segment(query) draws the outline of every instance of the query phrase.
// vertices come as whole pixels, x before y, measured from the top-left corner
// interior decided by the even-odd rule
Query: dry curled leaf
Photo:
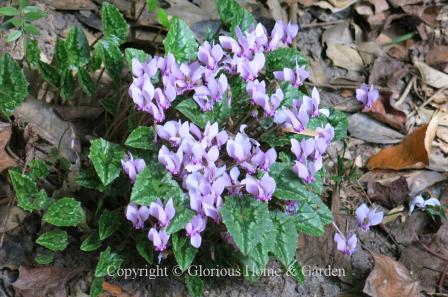
[[[392,208],[403,204],[406,200],[410,191],[408,185],[406,178],[402,176],[397,179],[387,184],[382,184],[381,182],[373,181],[368,181],[368,190],[367,192],[372,201],[374,201],[388,208]]]
[[[6,146],[8,143],[10,139],[11,135],[11,125],[6,123],[1,123],[0,121],[0,173],[4,171],[5,169],[16,166],[17,165],[14,159],[13,159],[9,156],[5,150]]]
[[[370,116],[394,128],[400,130],[404,130],[407,118],[405,112],[398,110],[391,105],[390,101],[392,92],[382,92],[378,100],[374,103],[372,107],[366,111]]]
[[[448,75],[429,66],[423,62],[417,60],[413,60],[414,64],[416,68],[420,71],[424,83],[435,88],[443,88],[447,86],[448,86]]]
[[[326,52],[327,56],[331,59],[334,65],[350,70],[359,71],[363,69],[363,61],[357,50],[349,45],[343,44],[328,44],[327,50]]]
[[[372,253],[375,261],[375,265],[373,270],[368,277],[364,287],[363,292],[373,297],[416,297],[420,296],[420,285],[418,281],[416,281],[405,266],[389,257],[380,254]]]
[[[388,169],[399,170],[413,168],[422,168],[429,165],[428,151],[425,148],[425,136],[428,125],[425,124],[414,131],[410,134],[398,145],[386,148],[370,158],[367,164],[368,170],[377,169]]]

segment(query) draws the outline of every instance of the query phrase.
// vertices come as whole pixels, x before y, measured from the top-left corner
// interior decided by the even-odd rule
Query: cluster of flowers
[[[259,24],[252,30],[244,33],[237,27],[236,32],[236,39],[228,36],[219,36],[219,44],[213,45],[205,41],[199,48],[197,60],[190,63],[177,63],[173,55],[169,54],[165,57],[153,57],[144,64],[135,59],[132,62],[133,81],[129,89],[129,93],[138,109],[151,114],[157,123],[156,130],[158,138],[164,142],[159,151],[158,160],[177,179],[182,181],[181,185],[188,193],[191,209],[197,213],[184,229],[193,247],[198,248],[201,244],[208,217],[216,223],[222,222],[219,210],[223,203],[223,194],[234,195],[242,195],[243,189],[260,201],[266,202],[271,199],[276,187],[274,179],[269,176],[269,169],[277,158],[277,153],[273,147],[264,152],[257,141],[249,137],[245,132],[246,125],[241,125],[240,130],[234,137],[223,131],[219,131],[217,123],[208,123],[203,131],[191,122],[171,121],[165,122],[165,110],[169,108],[177,96],[190,92],[201,111],[208,111],[226,96],[229,87],[225,73],[232,75],[239,75],[247,84],[246,90],[250,97],[253,105],[262,109],[264,116],[273,118],[275,123],[299,132],[305,129],[310,118],[319,116],[320,95],[315,87],[312,91],[311,97],[305,96],[301,99],[293,99],[290,107],[284,106],[279,109],[285,96],[279,87],[270,97],[266,91],[266,82],[258,79],[265,63],[264,52],[277,49],[281,44],[290,45],[297,34],[298,26],[281,22],[277,22],[269,36],[263,25]],[[292,150],[297,158],[293,169],[304,182],[313,182],[315,173],[322,167],[322,155],[334,136],[334,130],[331,124],[317,130],[318,134],[314,139],[292,144]],[[148,237],[153,243],[157,251],[164,251],[170,236],[165,231],[175,211],[171,204],[164,207],[159,200],[157,211],[150,212],[152,206],[155,210],[156,205],[138,207],[132,204],[128,206],[126,216],[133,224],[135,228],[142,228],[150,214],[158,219],[158,228],[151,228]],[[300,87],[310,74],[304,68],[296,65],[295,69],[286,68],[273,74],[276,79],[290,82],[295,87]],[[123,168],[133,182],[145,166],[144,161],[140,159],[134,160],[130,154],[122,162]],[[231,164],[225,164],[221,154],[224,145]],[[264,172],[259,180],[255,175],[258,170]],[[160,82],[161,87],[156,87],[156,82]]]
[[[368,231],[371,227],[380,224],[382,221],[384,216],[383,212],[377,212],[374,208],[370,208],[364,203],[356,209],[355,213],[357,224],[360,230],[364,232]],[[344,235],[334,223],[337,230],[334,239],[337,245],[337,250],[341,252],[344,255],[352,255],[356,248],[358,240],[356,234],[351,233]]]

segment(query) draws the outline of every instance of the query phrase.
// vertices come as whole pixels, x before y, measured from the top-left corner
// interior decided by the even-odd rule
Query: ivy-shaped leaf
[[[252,14],[242,7],[234,0],[216,0],[217,7],[218,9],[218,13],[222,22],[229,27],[231,33],[234,34],[236,26],[240,28],[243,32],[248,30],[252,25],[256,25],[256,21]]]
[[[103,33],[106,38],[111,38],[109,37],[114,36],[118,38],[120,45],[126,41],[128,35],[129,27],[124,17],[120,11],[117,7],[107,2],[103,2],[102,11],[102,17]]]
[[[33,69],[37,68],[38,63],[40,60],[40,49],[39,49],[37,40],[32,40],[26,37],[25,42],[25,54],[26,60]]]
[[[57,229],[55,230],[49,231],[45,233],[44,233],[37,238],[36,243],[45,247],[53,251],[62,251],[67,247],[68,243],[68,238],[67,233],[68,232]]]
[[[153,164],[149,164],[137,177],[131,193],[131,202],[142,205],[150,205],[150,203],[156,201],[157,198],[164,197],[172,197],[176,201],[183,200],[185,195],[177,182],[172,179],[170,175],[158,166],[150,166]]]
[[[30,168],[29,176],[35,179],[44,179],[48,176],[49,172],[47,167],[44,161],[35,159],[35,160],[30,161],[28,164],[29,170]]]
[[[103,277],[107,276],[112,275],[119,269],[123,261],[123,259],[116,253],[112,251],[110,247],[107,247],[107,249],[101,252],[100,255],[95,271],[95,277]]]
[[[189,61],[195,59],[197,54],[198,44],[195,38],[194,34],[185,22],[177,17],[173,17],[170,23],[170,27],[167,35],[163,42],[165,50],[165,53],[172,53],[178,62],[182,62]]]
[[[191,297],[201,297],[204,287],[204,285],[203,281],[200,276],[199,276],[187,274],[185,276],[185,282],[188,292]]]
[[[67,53],[68,64],[70,67],[77,68],[85,65],[89,62],[90,56],[90,50],[88,42],[86,37],[83,31],[80,26],[76,25],[69,32],[66,39],[65,44],[66,53]]]
[[[100,240],[103,240],[107,238],[117,231],[120,227],[121,223],[121,219],[120,217],[116,212],[110,211],[106,209],[107,210],[104,210],[100,217],[98,222],[99,230],[99,236]]]
[[[331,212],[318,196],[311,195],[302,200],[298,201],[297,214],[295,217],[295,223],[298,231],[314,236],[320,236],[324,234],[325,229],[325,225],[330,224],[333,218]]]
[[[96,49],[97,53],[101,58],[107,73],[110,75],[115,82],[118,82],[120,78],[122,70],[124,66],[124,57],[120,49],[118,44],[112,39],[103,39],[98,42]]]
[[[212,123],[217,122],[222,125],[227,120],[231,113],[231,109],[226,98],[224,98],[213,106],[213,110],[206,112],[201,111],[199,107],[196,102],[192,99],[186,99],[181,101],[175,108],[179,111],[190,120],[197,125],[203,129],[208,122]]]
[[[96,87],[95,83],[86,69],[82,68],[78,68],[77,76],[78,78],[79,83],[84,92],[89,96],[91,96],[95,91]]]
[[[50,254],[44,254],[37,256],[34,260],[37,264],[42,265],[47,265],[53,262],[54,258],[54,256]]]
[[[266,73],[272,77],[274,71],[280,71],[284,68],[290,68],[294,69],[297,65],[301,66],[302,65],[308,65],[309,63],[307,58],[300,51],[295,48],[280,48],[266,54]]]
[[[97,232],[93,232],[87,236],[81,244],[80,249],[81,250],[87,252],[93,251],[98,249],[101,245],[101,241]]]
[[[186,236],[181,236],[177,233],[172,235],[173,252],[178,265],[182,272],[186,271],[193,261],[197,253],[197,249],[191,246],[189,238],[185,237]]]
[[[63,99],[69,99],[73,98],[76,87],[76,83],[73,77],[72,72],[70,69],[66,69],[62,74],[60,86],[60,94]]]
[[[305,278],[302,267],[298,262],[297,260],[293,260],[293,262],[289,264],[287,270],[287,274],[292,277],[300,284],[304,284]]]
[[[44,80],[48,82],[53,86],[57,88],[59,88],[61,83],[61,76],[58,70],[51,65],[46,63],[42,61],[38,61],[37,63],[40,74]]]
[[[170,224],[165,231],[169,234],[171,234],[175,233],[184,228],[187,223],[192,219],[195,214],[195,213],[183,205],[180,205],[179,207],[175,206],[176,212],[175,216],[172,220]]]
[[[136,249],[140,256],[143,257],[148,264],[153,264],[154,253],[154,249],[152,244],[148,239],[146,234],[138,234],[136,241]]]
[[[81,206],[81,203],[72,198],[65,197],[58,200],[51,204],[47,211],[43,217],[44,221],[53,225],[61,227],[64,226],[76,226],[81,223],[85,222],[85,213]]]
[[[99,297],[103,292],[103,288],[102,286],[104,281],[102,277],[94,277],[91,284],[90,291],[90,297]]]
[[[141,149],[149,150],[153,150],[153,151],[157,150],[157,146],[154,142],[155,133],[153,127],[139,126],[131,132],[126,141],[125,144],[126,145],[130,147]]]
[[[65,41],[57,37],[55,46],[53,59],[52,64],[54,64],[57,69],[59,69],[61,73],[62,72],[68,67],[69,60],[68,58],[68,54]]]
[[[98,175],[103,184],[104,185],[108,185],[120,175],[121,167],[121,160],[124,155],[124,149],[120,146],[116,144],[111,143],[103,139],[99,138],[91,141],[91,145],[89,155],[89,159],[91,160]]]
[[[227,197],[220,211],[225,225],[228,231],[239,248],[243,255],[248,255],[257,245],[261,241],[266,230],[271,221],[266,203],[260,202],[248,197]]]
[[[280,212],[271,213],[271,218],[276,230],[276,234],[275,239],[271,238],[276,243],[273,247],[272,252],[281,263],[287,268],[290,263],[294,260],[297,246],[298,235],[295,227],[293,217],[292,217]]]
[[[17,201],[17,205],[23,209],[28,211],[37,210],[41,210],[46,208],[50,205],[51,201],[43,189],[39,191],[34,180],[30,177],[14,170],[9,170],[9,175],[13,186],[16,193]]]
[[[28,83],[22,70],[16,61],[8,54],[3,54],[5,55],[0,56],[0,112],[7,116],[11,115],[15,108],[20,105],[25,98],[28,94]]]

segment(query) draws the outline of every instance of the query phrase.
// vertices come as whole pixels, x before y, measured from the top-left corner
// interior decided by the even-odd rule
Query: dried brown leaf
[[[382,92],[378,100],[373,104],[371,108],[364,111],[368,114],[379,121],[384,123],[396,129],[400,130],[404,130],[407,118],[406,114],[402,111],[398,110],[392,106],[390,102],[392,94],[391,92]]]
[[[420,72],[422,76],[423,82],[433,87],[438,88],[443,88],[447,86],[448,86],[448,75],[429,66],[423,62],[416,60],[413,61],[415,66]]]
[[[420,285],[418,281],[416,281],[405,266],[387,256],[374,253],[372,253],[375,261],[375,265],[373,270],[367,279],[364,287],[363,292],[373,297],[416,297],[420,296]]]
[[[334,65],[350,70],[358,71],[362,70],[364,66],[363,61],[357,50],[357,49],[345,44],[329,44],[326,51],[327,56],[331,59]]]
[[[394,181],[388,184],[384,185],[379,182],[375,181],[369,181],[367,186],[369,187],[367,192],[372,201],[374,201],[390,209],[397,206],[402,205],[406,201],[410,191],[408,185],[406,178],[403,175]]]
[[[425,62],[429,65],[435,65],[448,62],[448,46],[435,46],[429,51],[425,58]]]
[[[6,146],[8,143],[12,134],[11,125],[6,123],[1,123],[0,121],[0,173],[4,171],[5,169],[16,166],[17,164],[14,159],[13,160],[5,150]]]

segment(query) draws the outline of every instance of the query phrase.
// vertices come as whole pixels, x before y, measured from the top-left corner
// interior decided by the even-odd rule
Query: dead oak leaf
[[[65,287],[67,282],[84,269],[84,268],[71,269],[60,267],[40,267],[32,268],[23,266],[19,266],[19,278],[12,284],[16,292],[17,296],[28,297],[44,297],[51,294],[56,297],[62,297],[67,296],[66,288]]]
[[[371,108],[365,111],[369,115],[377,120],[386,124],[398,130],[404,130],[407,118],[406,114],[402,111],[397,109],[390,104],[390,99],[392,95],[392,92],[382,92],[378,100],[373,104]]]
[[[389,257],[380,254],[372,253],[375,263],[374,269],[370,274],[367,279],[364,287],[363,292],[373,297],[415,297],[420,296],[420,285],[418,281],[416,281],[405,266]]]

